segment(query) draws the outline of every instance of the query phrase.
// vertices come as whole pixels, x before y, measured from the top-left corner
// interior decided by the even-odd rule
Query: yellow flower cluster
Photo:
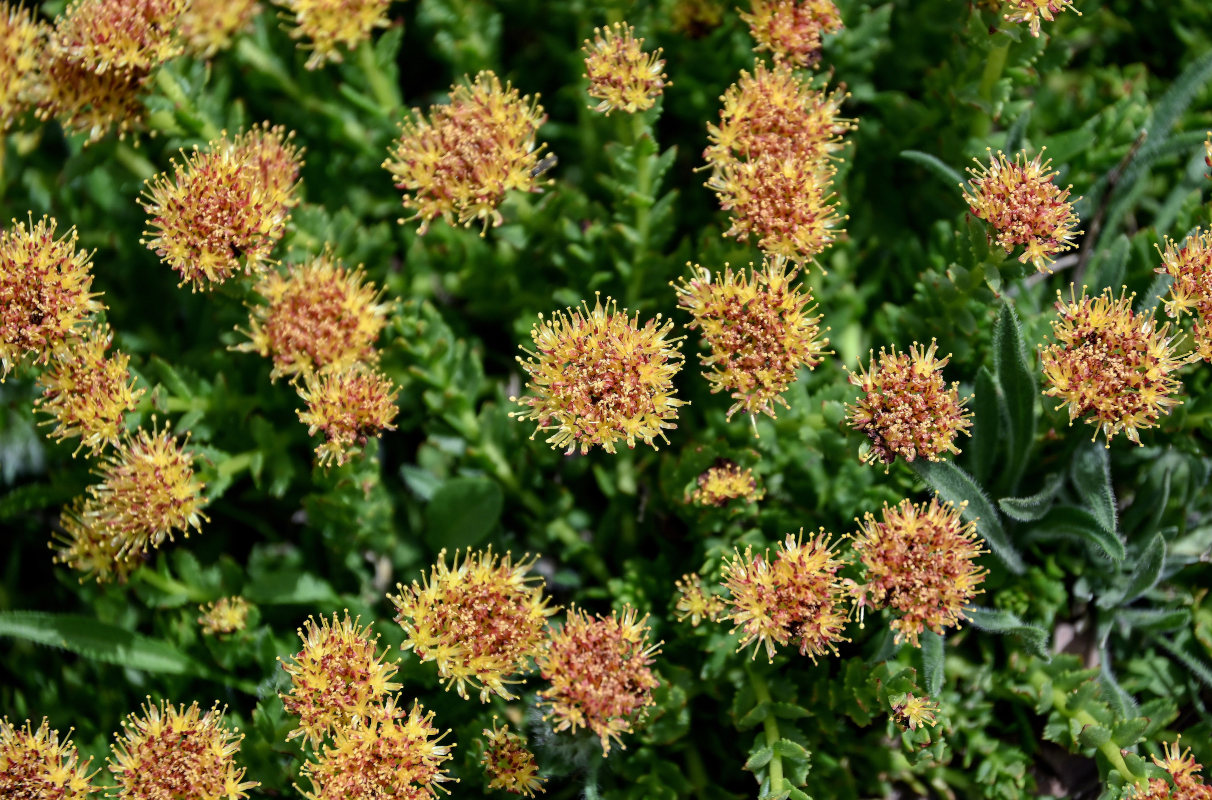
[[[1165,746],[1162,759],[1152,755],[1154,764],[1167,772],[1170,777],[1170,783],[1161,778],[1150,779],[1146,787],[1137,786],[1128,796],[1132,800],[1209,800],[1212,796],[1212,787],[1204,782],[1200,775],[1203,767],[1191,755],[1190,749],[1182,750],[1180,738]]]
[[[1041,21],[1053,22],[1056,15],[1066,10],[1072,10],[1080,16],[1081,12],[1076,10],[1071,0],[1005,0],[1007,12],[1004,18],[1013,23],[1029,23],[1031,36],[1039,37],[1041,27]]]
[[[839,11],[833,0],[752,0],[750,13],[741,12],[741,19],[749,25],[751,34],[757,43],[756,52],[769,51],[776,61],[783,61],[800,68],[814,66],[820,61],[823,35],[841,30],[843,26]]]
[[[380,436],[383,430],[396,430],[393,422],[399,410],[396,404],[399,389],[389,377],[370,367],[358,363],[342,371],[306,376],[298,392],[307,407],[296,412],[301,422],[308,426],[309,437],[321,433],[325,439],[315,450],[318,462],[322,467],[331,464],[343,465],[354,452],[364,447],[371,438]]]
[[[671,85],[663,71],[665,61],[660,58],[661,48],[650,54],[643,50],[644,39],[635,37],[633,27],[624,23],[617,23],[603,28],[595,28],[593,41],[586,40],[584,45],[586,77],[589,82],[588,95],[600,101],[594,110],[608,115],[613,109],[632,114],[651,108],[667,86]]]
[[[1180,247],[1167,237],[1165,250],[1162,254],[1163,265],[1155,271],[1169,276],[1172,280],[1170,294],[1164,305],[1166,314],[1179,322],[1186,314],[1191,313],[1193,320],[1193,336],[1196,354],[1205,361],[1212,362],[1212,234],[1196,229]]]
[[[219,52],[229,48],[234,37],[249,28],[253,19],[261,10],[258,0],[190,0],[189,6],[181,17],[179,32],[188,53],[200,58],[210,58]]]
[[[39,81],[38,64],[46,33],[42,26],[37,23],[31,8],[21,5],[12,5],[8,2],[0,2],[0,133],[6,132],[27,109],[36,101]]]
[[[451,224],[469,225],[478,219],[486,227],[499,225],[503,220],[498,208],[508,191],[539,191],[537,164],[542,147],[536,147],[535,138],[546,116],[536,97],[522,96],[490,71],[480,72],[470,84],[453,85],[449,104],[431,106],[428,116],[416,108],[402,124],[402,133],[383,166],[395,179],[395,186],[404,192],[403,205],[414,213],[402,222],[421,219],[420,234],[439,216]]]
[[[305,64],[307,69],[314,70],[330,62],[343,61],[342,47],[351,50],[369,39],[375,28],[388,26],[386,16],[391,0],[276,0],[288,13],[288,17],[295,25],[289,30],[292,38],[304,40],[306,48],[312,50]]]
[[[697,627],[702,620],[716,621],[725,610],[724,601],[720,596],[708,593],[704,590],[701,576],[695,573],[685,575],[675,582],[678,598],[675,605],[676,618],[680,623],[689,619],[692,627]]]
[[[249,614],[252,609],[251,604],[241,596],[221,597],[220,599],[198,607],[202,614],[197,621],[203,633],[207,635],[212,635],[228,634],[244,630],[247,624]]]
[[[37,729],[33,729],[29,720],[20,728],[14,727],[6,717],[0,720],[0,797],[16,800],[87,800],[89,795],[102,791],[91,784],[93,775],[88,772],[91,758],[80,764],[76,748],[70,739],[70,731],[61,742],[57,731],[50,729],[48,720],[44,718]]]
[[[765,495],[765,491],[758,488],[750,467],[743,469],[735,463],[728,462],[721,465],[711,467],[698,477],[697,487],[688,499],[698,505],[724,506],[734,499],[745,499],[749,504],[758,501]]]
[[[499,728],[494,716],[493,728],[482,730],[487,740],[482,763],[490,779],[488,787],[532,798],[536,792],[542,793],[544,779],[540,778],[533,754],[526,746],[525,740],[520,736],[511,732],[508,725]]]

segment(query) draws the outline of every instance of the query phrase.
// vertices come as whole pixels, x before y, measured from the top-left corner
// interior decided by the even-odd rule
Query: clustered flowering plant
[[[0,704],[0,799],[385,800],[514,795],[571,799],[969,797],[1212,798],[1205,767],[1212,762],[1212,371],[1212,28],[1205,0],[1169,0],[1164,10],[1119,0],[604,0],[598,4],[485,0],[0,0]]]

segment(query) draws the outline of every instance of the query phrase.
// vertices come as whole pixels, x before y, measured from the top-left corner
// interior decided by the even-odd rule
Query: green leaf
[[[1081,731],[1077,738],[1080,745],[1087,748],[1095,748],[1099,747],[1111,740],[1111,730],[1105,726],[1093,724],[1084,727]]]
[[[1093,261],[1088,277],[1091,293],[1097,293],[1108,287],[1116,292],[1123,285],[1130,248],[1130,241],[1126,235],[1120,234],[1109,247],[1103,248]]]
[[[1115,535],[1107,531],[1091,513],[1082,508],[1074,506],[1062,506],[1053,508],[1039,520],[1032,524],[1028,536],[1033,539],[1045,540],[1066,539],[1076,540],[1091,545],[1112,561],[1121,561],[1125,556],[1125,548],[1123,542]]]
[[[918,164],[926,168],[930,173],[944,182],[950,188],[954,190],[964,183],[964,179],[961,173],[944,162],[936,156],[917,150],[908,149],[900,152],[900,157]]]
[[[447,480],[434,493],[426,509],[426,540],[433,549],[474,547],[496,527],[503,509],[504,496],[499,484],[489,478],[460,476]]]
[[[1010,541],[989,499],[972,478],[951,462],[932,462],[919,459],[910,465],[913,470],[939,497],[956,505],[967,503],[961,514],[965,520],[976,520],[978,531],[993,551],[1014,574],[1023,574],[1025,566],[1019,554]]]
[[[970,440],[964,449],[970,456],[969,461],[974,479],[981,484],[985,483],[992,471],[999,448],[1002,423],[1000,407],[999,392],[992,373],[987,367],[982,366],[977,372],[972,403],[973,417]]]
[[[1000,610],[976,607],[966,607],[964,613],[974,627],[987,632],[1020,637],[1027,648],[1040,657],[1046,660],[1050,659],[1050,653],[1048,649],[1048,633],[1041,628],[1024,622],[1011,612]]]
[[[188,657],[167,642],[142,635],[89,617],[36,611],[2,611],[0,615],[0,635],[23,639],[45,646],[64,649],[94,660],[144,671],[182,675],[203,675],[193,658]]]
[[[744,769],[750,771],[757,771],[767,766],[773,757],[774,751],[772,746],[766,745],[752,752],[744,765]]]
[[[1111,738],[1121,750],[1140,742],[1149,726],[1149,720],[1142,717],[1133,718],[1117,721],[1111,728]]]
[[[1097,605],[1103,608],[1109,608],[1120,605],[1127,605],[1152,588],[1159,581],[1165,561],[1166,547],[1165,539],[1158,532],[1138,559],[1131,575],[1114,589],[1099,597]]]
[[[1006,153],[1012,154],[1019,151],[1028,124],[1029,124],[1034,106],[1029,105],[1018,114],[1007,133],[1004,149]]]
[[[1112,488],[1107,448],[1093,443],[1084,443],[1075,454],[1071,466],[1071,478],[1078,493],[1087,507],[1104,530],[1112,534],[1117,532],[1116,502]]]
[[[1166,636],[1158,636],[1151,639],[1177,659],[1193,675],[1210,688],[1212,688],[1212,666],[1202,659],[1189,653],[1182,647]],[[1142,706],[1143,713],[1146,706]]]
[[[781,738],[773,744],[774,753],[778,755],[782,758],[798,761],[809,761],[811,757],[811,753],[804,747],[798,743],[786,738]]]
[[[1017,485],[1033,446],[1036,428],[1035,405],[1038,392],[1034,372],[1030,367],[1024,352],[1021,324],[1012,306],[1004,301],[993,333],[994,369],[1005,401],[1009,446],[1006,458],[1006,471],[998,484],[1012,491]]]
[[[1040,519],[1051,509],[1053,501],[1064,484],[1064,475],[1058,472],[1049,474],[1044,480],[1044,485],[1039,492],[1031,496],[1003,498],[998,501],[998,508],[1009,517],[1018,521],[1029,522]]]
[[[1184,629],[1191,624],[1191,615],[1190,610],[1185,608],[1165,609],[1123,608],[1117,611],[1115,615],[1116,622],[1127,630],[1137,630],[1156,633],[1171,632]]]
[[[927,630],[922,633],[920,638],[923,667],[924,688],[929,695],[936,697],[941,693],[944,682],[944,637],[932,631]]]
[[[738,729],[745,730],[756,726],[761,723],[769,716],[771,709],[769,703],[764,703],[760,702],[737,720],[736,725]]]
[[[1147,127],[1149,136],[1139,154],[1142,158],[1151,154],[1166,143],[1175,125],[1205,84],[1212,79],[1212,52],[1209,52],[1189,65],[1172,84],[1155,106],[1152,118]]]

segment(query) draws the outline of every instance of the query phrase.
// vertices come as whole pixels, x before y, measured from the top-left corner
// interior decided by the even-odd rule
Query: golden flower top
[[[750,13],[742,12],[740,16],[749,25],[751,34],[757,43],[756,51],[770,51],[776,62],[783,61],[797,67],[813,67],[820,61],[823,35],[841,30],[843,25],[839,10],[832,0],[752,0]]]
[[[1163,757],[1152,756],[1153,763],[1169,773],[1172,784],[1163,779],[1157,778],[1149,780],[1147,790],[1138,786],[1128,797],[1134,800],[1210,800],[1212,796],[1212,787],[1205,783],[1200,776],[1203,767],[1191,756],[1190,749],[1181,750],[1181,737],[1166,745],[1163,751]]]
[[[309,70],[314,70],[330,62],[341,62],[343,58],[342,48],[350,50],[369,40],[374,29],[388,26],[387,13],[391,0],[276,0],[288,13],[287,18],[294,23],[289,36],[306,41],[304,47],[312,50],[304,66]]]
[[[537,163],[543,148],[535,146],[536,133],[546,117],[537,95],[525,97],[490,71],[482,71],[471,83],[452,86],[449,104],[431,106],[427,115],[416,109],[403,121],[401,135],[382,166],[395,178],[395,186],[404,192],[403,206],[413,214],[400,223],[421,219],[419,233],[424,234],[433,220],[441,217],[449,224],[469,225],[478,219],[486,227],[499,225],[503,220],[498,208],[508,191],[539,191]]]
[[[253,19],[261,10],[258,0],[190,0],[190,4],[181,18],[179,31],[188,53],[200,58],[210,58],[219,52],[228,49],[236,36],[249,28]]]
[[[843,135],[855,128],[855,121],[838,116],[846,94],[840,90],[829,92],[814,88],[796,74],[788,64],[777,64],[771,69],[758,60],[752,73],[742,70],[740,77],[721,97],[720,123],[707,125],[710,146],[703,153],[708,165],[718,169],[731,162],[773,156],[778,164],[790,156],[797,163],[813,164],[824,159],[841,148]]]
[[[248,601],[239,595],[221,598],[208,604],[200,605],[199,610],[203,613],[196,619],[203,633],[209,635],[228,634],[244,630],[247,624],[247,620],[252,607]]]
[[[727,413],[728,418],[741,409],[753,418],[759,412],[775,417],[774,402],[788,406],[782,394],[796,379],[799,368],[816,368],[830,341],[820,337],[820,316],[809,316],[815,308],[811,291],[794,282],[799,268],[787,269],[787,261],[777,258],[765,261],[761,270],[733,272],[727,263],[723,275],[695,266],[692,278],[683,277],[676,287],[679,306],[688,310],[694,319],[687,327],[700,330],[711,354],[701,357],[713,393],[726,390],[734,401]]]
[[[1085,286],[1080,299],[1075,298],[1070,286],[1071,300],[1066,304],[1058,291],[1056,306],[1060,317],[1052,322],[1054,342],[1040,350],[1046,384],[1043,394],[1060,399],[1069,409],[1070,424],[1079,417],[1086,417],[1088,422],[1105,435],[1108,447],[1114,435],[1123,431],[1131,441],[1140,444],[1139,431],[1153,427],[1159,419],[1182,401],[1175,398],[1182,385],[1175,372],[1187,362],[1177,356],[1168,323],[1158,327],[1153,317],[1132,312],[1133,295],[1123,293],[1117,300],[1109,288],[1093,299],[1086,295]]]
[[[32,355],[35,363],[46,363],[54,353],[63,349],[91,315],[103,308],[92,291],[91,254],[77,249],[77,233],[73,226],[61,238],[55,239],[56,221],[48,217],[27,224],[13,219],[12,228],[0,231],[0,382],[25,355]]]
[[[1061,190],[1054,182],[1059,173],[1050,170],[1051,160],[1042,161],[1043,150],[1027,162],[1023,151],[1017,154],[1013,163],[999,150],[987,166],[977,160],[978,167],[967,169],[971,176],[963,196],[972,214],[990,223],[997,232],[996,240],[1006,253],[1012,253],[1016,246],[1023,246],[1024,250],[1018,260],[1023,263],[1030,262],[1039,273],[1050,273],[1055,255],[1074,248],[1072,241],[1081,231],[1074,230],[1078,220],[1073,209],[1073,202],[1068,199],[1070,187]]]
[[[362,364],[356,364],[343,371],[307,376],[298,391],[307,408],[296,412],[301,422],[308,426],[308,436],[323,435],[324,441],[314,449],[320,466],[327,466],[335,461],[338,466],[344,464],[372,438],[378,438],[384,430],[396,430],[393,422],[399,410],[396,403],[399,389],[388,376]]]
[[[81,573],[80,582],[92,576],[99,584],[115,579],[124,583],[131,571],[141,563],[142,551],[129,547],[126,537],[109,535],[104,507],[93,497],[79,498],[62,511],[58,528],[54,533],[50,547],[54,552],[53,563],[62,564]]]
[[[735,499],[744,499],[750,504],[765,497],[765,489],[759,489],[750,468],[743,469],[732,461],[709,468],[697,478],[697,487],[687,499],[698,505],[722,507]]]
[[[261,784],[254,781],[243,781],[245,770],[234,761],[243,735],[224,726],[224,712],[217,704],[203,714],[196,701],[188,707],[169,704],[152,705],[149,698],[141,716],[132,713],[123,723],[123,729],[117,736],[108,766],[116,783],[114,798],[121,800],[170,800],[187,797],[193,800],[235,800],[246,797],[249,790]]]
[[[815,662],[818,656],[837,652],[836,643],[848,640],[841,634],[848,616],[842,584],[836,574],[843,564],[836,556],[828,534],[822,528],[815,537],[804,542],[802,529],[798,535],[789,534],[777,545],[773,562],[767,549],[763,555],[754,555],[749,545],[743,556],[737,551],[723,564],[724,584],[728,591],[728,613],[721,618],[733,622],[733,630],[742,634],[739,650],[756,641],[754,658],[763,645],[771,662],[779,645],[798,644],[800,655],[807,655]]]
[[[38,118],[44,121],[56,118],[66,131],[86,136],[85,145],[100,141],[112,128],[121,139],[129,132],[141,127],[147,112],[141,96],[149,75],[146,71],[111,70],[100,74],[92,66],[67,58],[52,45],[44,50],[40,69],[43,79],[37,90]]]
[[[979,592],[987,571],[975,564],[976,558],[983,553],[974,522],[964,523],[961,519],[962,508],[932,498],[928,504],[915,505],[906,499],[893,508],[884,505],[881,521],[868,512],[860,523],[859,532],[852,537],[854,548],[864,566],[866,583],[851,585],[861,614],[868,605],[878,608],[890,608],[899,614],[890,624],[897,642],[906,640],[916,647],[922,631],[929,630],[941,634],[947,627],[957,627],[964,616],[963,610]]]
[[[927,349],[914,342],[907,353],[898,353],[894,345],[890,353],[881,347],[878,368],[873,351],[866,369],[860,362],[858,373],[849,373],[849,382],[864,392],[854,405],[846,405],[850,426],[870,438],[870,449],[862,455],[865,462],[879,461],[890,465],[898,455],[908,463],[920,458],[938,462],[945,453],[959,454],[955,441],[959,433],[969,434],[972,414],[963,407],[969,398],[960,399],[956,381],[948,389],[941,371],[951,357],[935,358],[937,344],[933,339]]]
[[[29,106],[39,82],[38,65],[45,34],[41,25],[36,22],[33,11],[27,7],[0,1],[0,133],[6,132]]]
[[[370,282],[361,266],[350,270],[327,252],[305,263],[290,265],[285,274],[272,270],[259,280],[253,290],[267,302],[251,306],[248,340],[234,349],[253,352],[273,358],[272,379],[321,371],[343,371],[358,362],[373,363],[379,359],[375,344],[395,303],[381,301],[384,291]]]
[[[936,727],[937,723],[935,716],[939,708],[938,704],[927,697],[915,697],[911,692],[891,698],[892,703],[892,716],[898,726],[911,731],[924,726]]]
[[[1193,335],[1197,356],[1212,363],[1212,233],[1203,232],[1198,229],[1179,246],[1167,237],[1165,250],[1162,254],[1163,265],[1154,271],[1170,276],[1172,280],[1171,290],[1164,307],[1167,315],[1179,321],[1189,312],[1193,318]]]
[[[593,110],[609,114],[613,109],[632,114],[651,108],[667,86],[671,85],[663,71],[665,61],[660,58],[661,48],[649,54],[643,50],[644,39],[634,37],[634,27],[623,23],[617,23],[602,28],[595,28],[593,41],[586,40],[582,49],[585,54],[585,77],[589,80],[588,95],[600,101]]]
[[[633,318],[608,297],[605,306],[598,295],[592,310],[587,305],[556,312],[553,319],[544,319],[541,314],[531,333],[534,350],[522,348],[529,358],[517,360],[528,376],[527,388],[534,394],[512,399],[526,410],[511,412],[511,416],[536,421],[538,429],[555,431],[546,441],[570,454],[578,448],[583,455],[595,444],[612,454],[621,441],[633,449],[638,439],[656,448],[655,437],[668,442],[663,431],[676,428],[677,409],[686,403],[676,398],[672,380],[685,361],[680,351],[683,337],[667,338],[674,324],[658,315],[640,327],[638,312]]]
[[[1029,23],[1032,36],[1039,37],[1042,20],[1050,22],[1055,20],[1055,15],[1061,13],[1067,9],[1072,10],[1080,16],[1081,12],[1075,9],[1071,0],[1006,0],[1006,9],[1005,20],[1016,23]]]
[[[537,559],[526,559],[514,564],[509,553],[499,559],[489,550],[482,552],[468,552],[460,563],[457,550],[450,568],[446,565],[444,549],[427,577],[408,586],[398,584],[399,595],[388,595],[397,610],[396,620],[407,634],[402,649],[412,648],[422,662],[436,661],[439,675],[448,688],[453,684],[461,697],[467,699],[467,688],[478,689],[480,702],[487,702],[491,694],[514,700],[508,684],[520,682],[515,677],[526,671],[544,642],[546,618],[555,612],[543,595],[543,580],[526,575]]]
[[[108,445],[115,445],[124,429],[123,423],[125,412],[133,410],[145,389],[134,389],[134,380],[128,368],[129,357],[117,350],[109,357],[106,352],[112,341],[112,334],[105,325],[97,325],[90,330],[70,348],[56,353],[48,369],[41,374],[38,380],[43,389],[42,395],[35,400],[35,408],[52,417],[43,424],[55,424],[50,436],[59,440],[71,437],[81,437],[79,448],[95,454]]]
[[[160,173],[149,180],[140,202],[149,219],[148,239],[140,240],[181,276],[180,286],[190,282],[192,290],[208,290],[241,272],[248,275],[266,270],[272,250],[283,235],[292,208],[298,203],[298,180],[302,151],[292,143],[293,134],[265,123],[229,139],[226,134],[210,142],[205,152],[196,149],[173,164],[173,174]]]
[[[487,741],[482,762],[489,779],[488,788],[500,790],[529,797],[545,791],[542,784],[546,781],[538,775],[538,768],[533,754],[526,746],[525,739],[509,730],[509,726],[499,727],[494,715],[493,728],[482,730]]]
[[[689,619],[692,627],[697,627],[702,620],[716,621],[724,610],[724,602],[720,596],[708,593],[704,590],[701,577],[696,573],[684,575],[675,584],[678,595],[675,607],[676,618],[680,623]]]
[[[395,697],[373,707],[363,725],[339,728],[330,744],[304,765],[302,772],[311,788],[300,792],[309,800],[420,800],[437,795],[442,783],[451,780],[441,764],[451,758],[451,745],[438,744],[448,732],[441,732],[433,725],[433,712],[426,712],[417,701],[407,713],[396,707]]]
[[[52,47],[57,57],[66,59],[99,73],[118,71],[129,73],[147,72],[181,52],[181,45],[176,35],[181,17],[188,6],[188,0],[74,0],[56,21]]]
[[[539,702],[547,707],[546,719],[554,719],[556,732],[586,727],[600,738],[604,755],[609,753],[612,738],[622,747],[621,734],[634,732],[633,726],[653,703],[652,692],[660,683],[650,668],[662,643],[649,644],[647,616],[637,620],[635,609],[626,605],[622,614],[612,613],[610,617],[592,616],[575,607],[570,611],[562,628],[554,632],[537,662],[543,678],[551,683],[550,688],[539,692]]]
[[[291,676],[291,693],[280,695],[287,713],[299,718],[299,726],[288,735],[288,740],[302,735],[314,747],[318,747],[325,737],[370,721],[390,693],[400,688],[400,684],[389,681],[397,670],[396,664],[376,652],[378,636],[371,636],[371,627],[359,628],[359,618],[351,619],[347,610],[343,618],[333,615],[332,623],[324,616],[318,625],[314,618],[309,618],[298,632],[304,646],[283,669]]]
[[[80,764],[77,751],[70,739],[70,732],[60,741],[58,730],[50,730],[48,720],[44,718],[36,730],[27,719],[22,728],[14,727],[6,717],[0,720],[0,797],[16,800],[84,800],[101,789],[92,787],[90,769],[91,758]]]

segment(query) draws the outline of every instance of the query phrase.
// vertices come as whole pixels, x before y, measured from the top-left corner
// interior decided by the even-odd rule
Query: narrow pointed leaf
[[[1003,302],[993,339],[995,373],[1005,401],[1009,448],[1006,458],[1006,470],[1000,483],[1005,489],[1012,490],[1016,487],[1034,443],[1036,425],[1035,410],[1037,391],[1035,376],[1025,355],[1020,321],[1012,306]]]
[[[945,183],[953,190],[965,181],[961,173],[934,155],[920,151],[910,149],[899,152],[900,157],[918,164],[924,167],[933,175]]]
[[[1086,507],[1102,527],[1108,532],[1113,534],[1117,533],[1117,520],[1115,499],[1112,487],[1107,448],[1096,443],[1087,442],[1076,452],[1071,467],[1071,478]]]
[[[1028,649],[1044,659],[1051,659],[1048,647],[1048,634],[1043,629],[1024,622],[1011,612],[977,607],[968,607],[963,612],[974,627],[985,632],[1016,636],[1020,638]]]
[[[920,478],[942,499],[956,505],[967,503],[962,515],[965,520],[976,520],[978,531],[992,550],[1014,574],[1020,574],[1026,569],[1021,557],[1012,544],[998,517],[997,512],[983,491],[969,475],[950,462],[934,462],[919,460],[910,465]]]
[[[1009,517],[1018,521],[1029,522],[1040,519],[1051,509],[1053,501],[1064,484],[1064,475],[1058,472],[1048,475],[1041,490],[1033,495],[1022,497],[1001,498],[998,502],[998,508]]]
[[[1103,595],[1097,601],[1098,607],[1107,608],[1130,603],[1152,588],[1159,581],[1165,560],[1166,546],[1164,538],[1158,532],[1138,559],[1132,573],[1119,588]]]

